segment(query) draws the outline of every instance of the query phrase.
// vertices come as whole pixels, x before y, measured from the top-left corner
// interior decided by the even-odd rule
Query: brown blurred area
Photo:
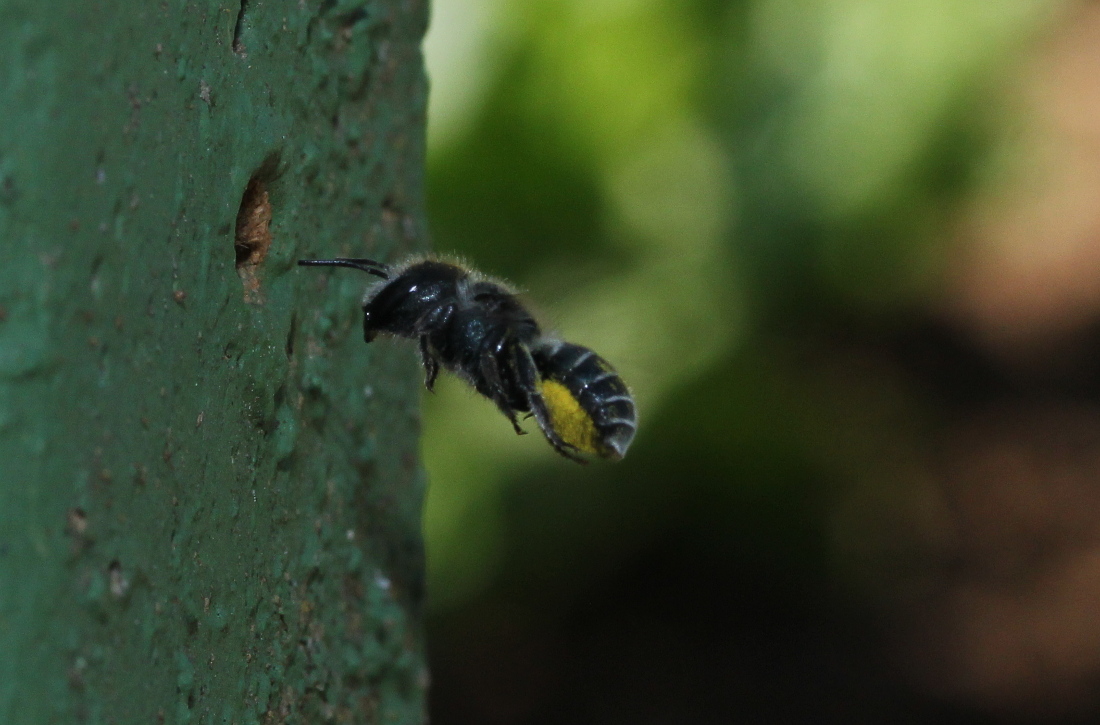
[[[1013,85],[1018,86],[1024,117],[1016,144],[1026,155],[1014,162],[1022,167],[1007,187],[994,188],[968,208],[959,229],[960,243],[950,272],[949,307],[964,325],[1015,364],[1064,351],[1056,347],[1060,338],[1072,346],[1074,338],[1087,338],[1086,328],[1100,317],[1100,85],[1100,5],[1089,2],[1074,8],[1025,63]]]
[[[958,381],[977,377],[928,441],[919,472],[924,497],[916,524],[925,554],[917,584],[896,610],[904,635],[898,639],[899,655],[918,683],[943,697],[961,700],[1002,716],[1049,717],[1096,712],[1100,699],[1100,4],[1086,3],[1073,11],[1023,65],[1017,77],[1024,117],[1019,145],[1027,150],[1009,184],[968,203],[961,216],[942,317],[935,324],[953,342],[935,374]],[[904,363],[919,366],[923,348],[918,348]]]

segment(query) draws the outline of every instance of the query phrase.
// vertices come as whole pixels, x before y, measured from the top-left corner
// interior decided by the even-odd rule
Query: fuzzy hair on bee
[[[635,402],[628,388],[609,363],[590,349],[546,335],[510,286],[458,263],[427,257],[413,257],[393,265],[362,258],[343,258],[297,261],[300,266],[333,266],[355,268],[381,279],[367,289],[363,302],[363,337],[369,344],[379,333],[416,341],[428,391],[432,391],[441,366],[465,380],[480,394],[494,402],[519,435],[524,433],[516,415],[532,416],[548,442],[561,455],[584,464],[584,455],[620,460],[629,448],[637,427]]]

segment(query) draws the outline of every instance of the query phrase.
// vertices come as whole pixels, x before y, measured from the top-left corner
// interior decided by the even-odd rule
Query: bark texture
[[[422,722],[426,682],[420,625],[423,571],[419,518],[424,482],[417,455],[419,381],[414,352],[401,344],[363,344],[359,334],[362,276],[294,267],[298,256],[400,256],[423,246],[422,185],[425,85],[419,48],[427,17],[425,0],[7,1],[0,5],[0,528],[0,721],[7,723],[143,723]]]

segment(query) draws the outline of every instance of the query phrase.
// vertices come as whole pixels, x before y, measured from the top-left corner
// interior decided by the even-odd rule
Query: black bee
[[[516,414],[530,414],[555,450],[574,461],[585,462],[580,453],[619,460],[626,452],[636,431],[636,409],[630,391],[610,365],[590,349],[545,336],[536,321],[507,285],[454,263],[416,257],[400,264],[388,265],[367,259],[298,260],[302,266],[343,266],[361,270],[384,280],[369,288],[364,300],[363,338],[369,343],[380,333],[417,340],[427,388],[432,390],[441,365],[460,376],[497,405],[519,434],[524,434]]]

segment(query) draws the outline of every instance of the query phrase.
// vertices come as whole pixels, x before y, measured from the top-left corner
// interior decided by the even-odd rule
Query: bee
[[[419,257],[391,265],[367,259],[298,260],[300,266],[337,266],[357,269],[381,279],[367,290],[363,303],[363,337],[368,344],[380,334],[416,340],[428,391],[432,391],[441,366],[457,375],[497,406],[519,435],[525,433],[516,416],[533,417],[546,439],[559,454],[578,462],[586,462],[581,454],[619,460],[624,456],[636,431],[636,408],[630,391],[609,363],[590,349],[546,335],[510,286],[456,263]]]

